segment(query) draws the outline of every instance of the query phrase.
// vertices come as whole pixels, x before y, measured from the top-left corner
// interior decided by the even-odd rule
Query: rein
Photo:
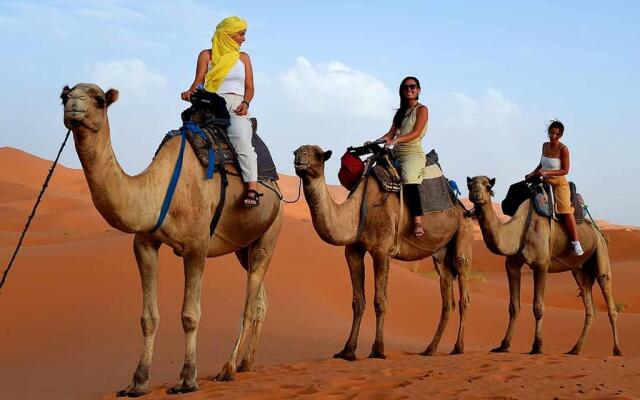
[[[61,146],[53,163],[49,170],[48,174],[45,179],[43,186],[40,191],[30,215],[29,216],[20,237],[16,248],[13,253],[8,265],[3,274],[2,279],[0,282],[0,289],[3,287],[13,263],[21,246],[24,238],[32,220],[35,215],[38,206],[41,200],[56,167],[60,156],[70,135],[71,130],[69,129],[66,134]]]

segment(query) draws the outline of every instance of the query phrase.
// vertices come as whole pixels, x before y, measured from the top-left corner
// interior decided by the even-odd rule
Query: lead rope
[[[28,218],[19,240],[16,248],[13,253],[8,265],[3,274],[2,280],[0,282],[0,289],[2,289],[14,261],[21,246],[24,238],[32,220],[35,215],[38,206],[52,176],[61,154],[70,135],[70,129],[69,129],[54,161],[50,169],[34,205],[34,206]]]
[[[300,178],[299,183],[298,192],[297,196],[295,200],[286,200],[282,194],[275,189],[269,186],[260,180],[259,183],[265,187],[266,188],[272,191],[277,195],[279,199],[288,204],[296,203],[301,197],[302,178]]]

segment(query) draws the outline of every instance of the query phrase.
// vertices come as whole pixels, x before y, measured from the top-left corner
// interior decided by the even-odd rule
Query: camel
[[[612,327],[614,344],[613,353],[616,357],[622,355],[619,345],[617,326],[617,312],[612,293],[612,277],[606,240],[591,223],[587,222],[578,225],[578,232],[584,251],[583,256],[576,256],[569,248],[570,239],[562,224],[542,216],[531,210],[530,224],[526,223],[531,201],[523,202],[509,221],[500,223],[491,204],[492,189],[496,181],[485,176],[478,176],[473,178],[467,178],[470,199],[474,205],[479,225],[486,245],[493,254],[506,256],[505,266],[508,278],[510,295],[509,322],[505,336],[499,347],[493,349],[492,352],[509,352],[514,326],[520,310],[520,295],[521,267],[526,263],[533,270],[534,286],[533,312],[535,319],[535,336],[530,354],[542,354],[542,319],[544,311],[544,290],[548,273],[556,273],[571,271],[579,288],[585,310],[585,318],[582,332],[577,342],[567,354],[575,355],[579,354],[592,322],[595,311],[592,296],[592,287],[596,279],[607,303],[609,319]]]
[[[159,319],[157,299],[158,275],[158,250],[161,244],[169,245],[184,261],[185,286],[181,317],[185,338],[185,357],[178,384],[170,389],[169,393],[183,393],[198,390],[196,363],[196,337],[201,314],[200,299],[204,266],[207,257],[215,257],[234,252],[243,268],[247,271],[246,297],[239,336],[229,359],[216,378],[220,380],[232,380],[237,372],[247,371],[251,369],[267,306],[267,301],[263,282],[282,223],[283,207],[275,192],[267,190],[260,207],[248,208],[241,206],[244,189],[240,177],[230,176],[226,201],[215,235],[209,237],[209,225],[220,197],[221,179],[206,180],[204,170],[190,146],[186,146],[181,175],[168,213],[160,228],[153,233],[148,233],[157,221],[180,147],[181,137],[174,137],[162,147],[149,166],[139,175],[129,176],[121,168],[112,149],[107,108],[118,99],[118,91],[112,88],[105,93],[97,85],[81,83],[72,88],[64,87],[61,96],[64,107],[64,125],[72,131],[76,149],[96,208],[109,225],[123,232],[134,234],[133,247],[142,283],[143,307],[141,319],[143,346],[139,362],[130,385],[118,392],[119,396],[137,397],[148,391],[149,371]],[[245,346],[244,356],[238,366],[238,358]],[[275,183],[269,183],[273,189],[277,190]]]
[[[349,268],[353,292],[353,318],[351,331],[343,349],[333,357],[352,361],[356,359],[355,353],[361,321],[365,307],[364,279],[365,275],[364,257],[367,252],[372,256],[375,281],[375,294],[374,305],[376,317],[376,335],[369,358],[385,358],[383,334],[384,319],[387,309],[387,287],[390,259],[413,261],[432,256],[440,281],[442,304],[440,321],[433,339],[421,355],[434,355],[454,304],[453,289],[454,278],[458,278],[460,296],[459,305],[460,320],[457,339],[451,354],[459,354],[464,352],[463,336],[466,311],[470,300],[467,285],[467,274],[471,264],[473,229],[470,219],[464,217],[462,208],[457,207],[423,216],[424,236],[418,239],[413,234],[413,221],[405,207],[400,208],[400,196],[383,193],[370,175],[367,186],[368,196],[368,212],[362,234],[358,238],[357,231],[365,188],[362,183],[342,204],[336,204],[329,194],[324,175],[324,163],[331,155],[331,151],[324,152],[319,146],[306,145],[300,147],[294,152],[295,158],[294,164],[296,173],[302,180],[305,197],[309,207],[313,225],[321,239],[330,244],[345,247],[345,257]]]

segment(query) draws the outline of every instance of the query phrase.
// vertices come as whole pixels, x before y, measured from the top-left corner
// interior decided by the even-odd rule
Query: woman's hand
[[[242,102],[238,107],[234,109],[234,111],[237,115],[244,116],[242,115],[247,115],[248,111],[248,107],[249,108],[246,102]]]
[[[386,140],[386,144],[390,146],[397,144],[398,140],[391,137],[387,137]]]
[[[195,92],[195,88],[191,88],[181,93],[181,99],[186,101],[190,101],[190,99],[191,95]]]

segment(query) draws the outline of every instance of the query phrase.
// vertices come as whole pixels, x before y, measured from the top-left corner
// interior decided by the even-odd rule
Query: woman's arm
[[[240,115],[246,115],[248,111],[249,105],[254,96],[255,89],[254,88],[254,83],[252,67],[250,59],[248,53],[240,52],[240,59],[243,63],[245,68],[245,86],[244,97],[243,102],[233,111]]]
[[[197,62],[196,71],[194,80],[192,84],[188,90],[181,93],[181,98],[184,100],[189,101],[192,94],[196,89],[199,84],[203,84],[208,67],[208,65],[211,59],[211,49],[206,49],[201,51],[198,57]]]
[[[540,162],[535,169],[530,173],[525,175],[525,179],[528,179],[534,176],[541,176],[540,170],[542,169],[542,166]],[[542,150],[541,154],[543,155],[544,153],[545,143],[543,143]]]
[[[426,106],[420,106],[416,111],[416,121],[413,130],[406,134],[399,137],[395,139],[395,143],[405,143],[415,139],[419,137],[426,124],[428,120],[428,110]]]
[[[541,171],[541,176],[564,176],[568,174],[570,166],[570,156],[569,151],[567,146],[563,145],[560,150],[560,154],[561,166],[559,170],[553,170]]]
[[[392,124],[392,125],[387,133],[386,133],[379,139],[383,139],[385,140],[387,144],[393,144],[390,142],[392,142],[397,131],[397,128]]]

